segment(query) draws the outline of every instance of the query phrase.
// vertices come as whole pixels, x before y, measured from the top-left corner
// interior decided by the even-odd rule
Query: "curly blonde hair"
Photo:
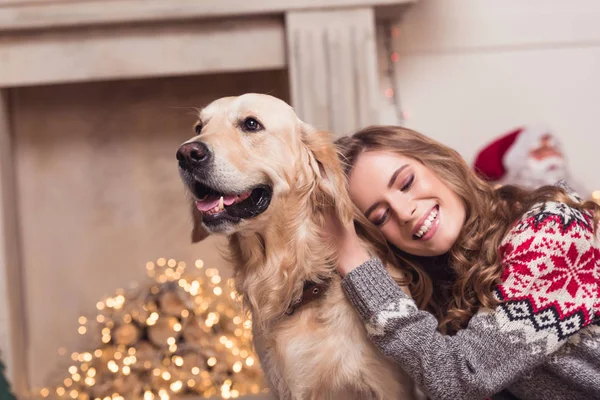
[[[460,155],[454,150],[417,132],[402,127],[386,126],[370,126],[348,137],[342,137],[336,141],[347,177],[362,152],[378,151],[392,152],[418,161],[438,175],[462,200],[466,209],[465,222],[457,240],[444,259],[450,279],[448,294],[442,295],[434,290],[432,276],[427,270],[428,258],[412,256],[398,249],[393,248],[374,225],[360,215],[355,224],[358,234],[364,237],[379,249],[379,254],[395,254],[395,260],[387,260],[407,272],[407,279],[402,283],[407,284],[418,306],[433,313],[439,321],[439,330],[450,335],[465,327],[472,316],[482,307],[493,308],[499,304],[493,293],[493,289],[500,281],[503,269],[498,250],[502,240],[513,223],[536,203],[547,201],[558,201],[581,210],[589,211],[593,217],[595,227],[600,219],[600,207],[594,202],[577,203],[559,186],[546,186],[534,191],[528,191],[512,186],[503,186],[497,189],[477,176]]]

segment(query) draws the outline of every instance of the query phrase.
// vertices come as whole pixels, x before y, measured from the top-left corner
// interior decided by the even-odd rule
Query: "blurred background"
[[[225,242],[219,237],[191,246],[189,207],[176,169],[175,152],[179,144],[193,135],[194,110],[219,97],[254,92],[271,94],[291,103],[303,120],[341,136],[371,124],[396,124],[417,130],[455,148],[486,180],[535,186],[565,178],[585,199],[600,199],[600,177],[597,163],[600,140],[596,117],[600,102],[600,2],[589,0],[283,0],[0,0],[0,359],[3,365],[0,387],[21,398],[184,398],[265,396],[259,372],[248,345],[247,326],[228,302],[225,282],[232,273],[219,252]]]

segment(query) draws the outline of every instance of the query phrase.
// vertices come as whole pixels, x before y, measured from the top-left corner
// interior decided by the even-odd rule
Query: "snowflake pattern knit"
[[[345,291],[364,321],[370,336],[381,351],[401,364],[432,399],[516,399],[600,399],[600,242],[594,233],[592,216],[557,201],[537,204],[514,225],[504,239],[499,249],[504,269],[501,283],[495,288],[495,295],[503,302],[495,310],[482,309],[472,318],[467,327],[453,336],[443,336],[437,330],[437,322],[431,314],[418,310],[414,302],[400,290],[377,259],[370,260],[349,273],[342,282]]]

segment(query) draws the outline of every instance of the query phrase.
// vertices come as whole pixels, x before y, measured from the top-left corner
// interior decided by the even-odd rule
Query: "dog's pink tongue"
[[[235,195],[227,195],[229,196],[224,196],[224,201],[223,199],[224,205],[229,206],[234,203],[237,198],[237,196]]]
[[[212,209],[219,204],[220,197],[214,197],[210,196],[200,200],[196,201],[196,206],[199,211],[208,211]]]

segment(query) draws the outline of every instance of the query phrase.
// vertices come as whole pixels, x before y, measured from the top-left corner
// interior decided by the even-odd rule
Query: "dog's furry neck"
[[[236,290],[243,296],[245,303],[253,313],[253,321],[264,330],[285,313],[290,304],[301,297],[304,281],[318,281],[333,271],[333,252],[319,234],[322,230],[323,222],[323,210],[311,200],[310,195],[303,190],[301,194],[293,193],[278,204],[278,209],[271,210],[273,215],[283,216],[277,223],[269,223],[265,231],[248,234],[237,233],[230,237],[229,246],[235,270]]]

